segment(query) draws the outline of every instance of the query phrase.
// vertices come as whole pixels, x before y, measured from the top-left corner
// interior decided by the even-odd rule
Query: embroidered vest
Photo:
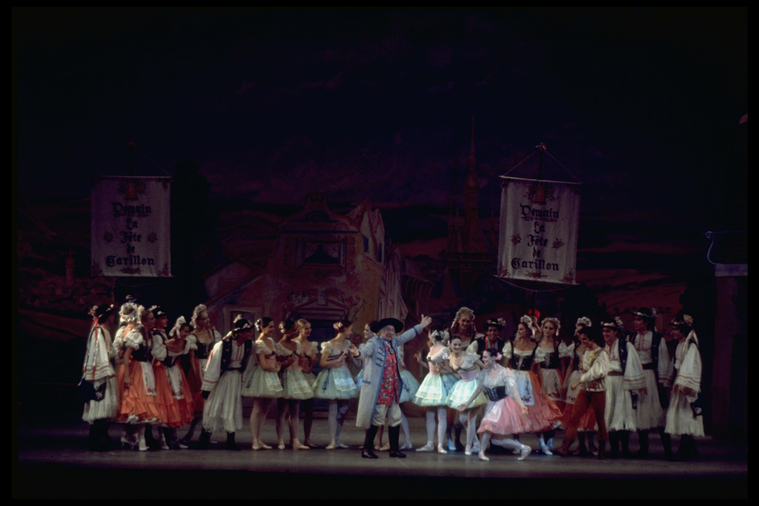
[[[224,338],[222,341],[221,373],[223,374],[228,368],[231,361],[232,349],[232,338]],[[241,373],[245,370],[252,347],[253,342],[250,340],[244,342],[243,346],[244,350],[243,358],[242,358],[240,371]]]

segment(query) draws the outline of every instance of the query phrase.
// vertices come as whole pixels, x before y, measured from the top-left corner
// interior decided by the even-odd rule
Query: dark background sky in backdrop
[[[46,9],[13,9],[14,144],[18,191],[29,201],[87,198],[91,175],[128,174],[127,140],[135,141],[134,175],[172,175],[176,161],[194,159],[210,182],[214,201],[227,206],[300,205],[308,191],[324,191],[332,202],[357,203],[367,198],[386,206],[415,204],[445,207],[458,197],[467,167],[473,116],[481,213],[497,212],[500,195],[499,177],[545,142],[549,152],[584,183],[581,218],[599,217],[650,228],[686,228],[698,233],[711,228],[745,227],[747,195],[745,149],[747,125],[737,123],[747,111],[747,8],[521,9]],[[551,175],[572,179],[557,165]]]

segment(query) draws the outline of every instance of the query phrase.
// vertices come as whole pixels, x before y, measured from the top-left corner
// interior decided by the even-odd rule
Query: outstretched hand
[[[422,328],[426,328],[427,327],[432,323],[432,319],[428,316],[422,315],[422,318],[420,324]]]

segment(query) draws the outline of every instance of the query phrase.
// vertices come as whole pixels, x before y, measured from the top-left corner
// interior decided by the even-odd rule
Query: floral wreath
[[[586,326],[586,327],[590,327],[593,325],[592,324],[591,320],[587,317],[581,317],[577,319],[576,325],[582,324]]]
[[[556,325],[556,329],[555,336],[558,337],[559,335],[559,331],[561,327],[560,321],[557,318],[553,317],[547,317],[543,319],[543,323],[548,322],[554,323],[555,327]]]
[[[673,325],[687,325],[688,327],[692,327],[693,325],[693,318],[689,315],[683,315],[683,316],[682,320],[673,319],[671,323]]]

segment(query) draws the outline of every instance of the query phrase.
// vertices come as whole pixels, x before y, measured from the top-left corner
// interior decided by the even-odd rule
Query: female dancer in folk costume
[[[162,432],[160,443],[162,449],[177,448],[185,449],[189,447],[176,439],[176,429],[192,421],[194,410],[191,390],[183,370],[178,361],[180,357],[185,355],[190,351],[188,337],[191,330],[190,326],[181,315],[167,336],[163,331],[162,318],[157,318],[157,327],[153,334],[153,343],[154,371],[157,385],[165,383],[171,393],[171,397],[166,404],[167,419],[158,430]],[[164,390],[157,386],[159,394]]]
[[[349,447],[340,442],[340,434],[349,406],[349,400],[358,397],[359,393],[356,383],[346,364],[351,356],[351,350],[357,350],[350,340],[352,333],[353,324],[345,319],[332,324],[336,334],[332,340],[322,343],[320,364],[322,368],[313,385],[314,398],[328,399],[328,424],[330,436],[330,442],[325,449],[330,450]]]
[[[541,338],[535,350],[535,359],[539,364],[541,385],[546,396],[563,412],[565,408],[562,393],[563,376],[561,370],[561,364],[557,342],[561,325],[558,319],[553,317],[545,317],[541,325]],[[553,449],[553,439],[555,432],[553,428],[543,434],[549,451]]]
[[[517,327],[517,332],[514,340],[507,343],[502,350],[509,366],[514,372],[516,379],[516,387],[523,403],[527,408],[527,417],[530,428],[529,432],[536,432],[541,451],[548,456],[552,454],[545,442],[543,432],[559,427],[562,414],[556,404],[548,398],[542,390],[539,366],[535,359],[537,344],[533,338],[539,331],[537,327],[537,317],[525,315],[521,319]]]
[[[605,378],[610,368],[608,353],[600,346],[604,342],[597,334],[593,334],[591,328],[584,326],[577,331],[584,351],[580,366],[581,376],[573,380],[570,386],[574,390],[580,388],[575,402],[572,406],[572,416],[567,425],[567,429],[562,446],[555,452],[562,456],[566,456],[577,432],[578,425],[584,416],[592,410],[595,416],[599,432],[599,448],[598,459],[605,459],[605,444],[607,436],[605,421],[606,385]]]
[[[640,447],[635,456],[639,458],[647,458],[649,454],[648,437],[650,431],[656,429],[666,439],[664,428],[666,421],[666,411],[661,403],[658,378],[667,374],[669,359],[666,343],[661,334],[657,332],[655,327],[656,317],[656,310],[652,308],[642,308],[634,313],[633,323],[634,331],[631,341],[638,353],[645,379],[647,393],[639,396],[635,412],[636,418],[636,427],[638,432]]]
[[[82,372],[82,380],[92,383],[96,397],[85,402],[82,419],[90,424],[89,443],[89,449],[95,451],[102,451],[109,450],[112,445],[108,432],[108,423],[116,418],[119,406],[118,384],[114,362],[118,354],[117,349],[112,345],[109,328],[113,323],[114,317],[118,308],[114,304],[108,305],[94,306],[89,313],[93,318],[93,323],[88,338]]]
[[[619,443],[621,443],[623,457],[632,457],[629,448],[629,437],[630,431],[636,431],[636,423],[634,400],[638,398],[640,392],[646,393],[646,382],[637,352],[632,344],[624,339],[623,325],[619,317],[615,317],[613,321],[601,323],[602,332],[605,343],[605,349],[609,355],[610,365],[606,380],[606,392],[605,421],[611,448],[610,457],[619,457]]]
[[[298,329],[298,335],[295,339],[301,346],[302,353],[299,357],[299,364],[304,377],[309,385],[313,386],[316,378],[312,371],[313,367],[319,359],[317,353],[317,345],[308,340],[312,331],[312,326],[306,319],[300,319],[295,322]],[[318,446],[311,442],[310,436],[313,423],[313,396],[311,398],[303,400],[304,422],[304,439],[303,444],[311,448],[315,448]]]
[[[472,451],[479,452],[480,446],[476,433],[477,416],[479,412],[479,408],[487,403],[487,397],[482,393],[470,403],[468,402],[472,394],[479,386],[478,374],[479,370],[477,366],[480,356],[476,353],[478,346],[476,342],[470,344],[466,350],[462,349],[460,337],[454,336],[450,343],[452,351],[449,361],[452,368],[461,378],[453,385],[446,404],[451,408],[458,410],[462,404],[468,403],[468,410],[459,413],[459,421],[466,429],[466,438],[465,455],[471,455]]]
[[[429,371],[415,394],[414,404],[425,408],[426,414],[427,442],[423,447],[417,448],[418,452],[434,451],[435,418],[437,414],[438,453],[446,454],[445,443],[447,431],[447,399],[456,381],[457,377],[450,368],[448,361],[451,353],[450,349],[446,346],[449,336],[447,331],[435,330],[430,335],[429,345],[430,349],[426,357],[426,362],[421,361],[421,352],[417,352],[416,357],[417,361]]]
[[[306,450],[311,449],[299,441],[298,432],[300,405],[301,400],[307,400],[313,398],[312,381],[310,384],[302,372],[299,359],[304,354],[299,341],[294,340],[299,331],[294,321],[286,320],[278,325],[283,337],[275,345],[277,353],[281,358],[283,396],[278,399],[278,414],[276,427],[278,439],[278,449],[284,449],[285,445],[283,435],[285,419],[288,421],[290,433],[290,444],[294,450]]]
[[[193,330],[187,339],[189,348],[189,354],[184,356],[189,364],[187,368],[187,379],[190,386],[194,410],[194,416],[189,429],[185,436],[180,440],[180,444],[187,446],[192,439],[196,426],[202,420],[205,400],[202,396],[202,389],[204,374],[212,348],[222,339],[221,334],[211,326],[208,311],[206,305],[200,304],[194,308],[190,323]],[[201,434],[200,438],[202,446],[208,446],[210,439],[210,433],[206,433],[201,425]]]
[[[577,320],[574,336],[575,340],[568,346],[559,345],[559,353],[561,358],[568,357],[570,361],[567,367],[562,389],[564,396],[565,407],[562,418],[562,426],[566,428],[570,425],[573,409],[577,396],[580,392],[580,384],[572,388],[582,376],[582,357],[587,348],[579,339],[579,334],[582,330],[591,328],[592,324],[589,318],[582,317]],[[593,406],[589,405],[585,413],[581,418],[577,426],[579,444],[578,455],[585,456],[588,452],[598,456],[598,450],[594,443],[594,434],[598,428]],[[586,448],[586,437],[588,444]]]
[[[677,454],[669,458],[676,460],[690,460],[698,455],[694,437],[704,437],[703,418],[698,397],[699,397],[702,367],[698,338],[693,327],[693,318],[688,315],[683,315],[682,319],[676,319],[671,323],[673,336],[679,343],[676,348],[674,366],[676,374],[666,418],[665,432],[669,435],[681,436],[680,444]]]
[[[210,436],[214,431],[224,429],[227,433],[227,442],[225,448],[231,450],[240,450],[235,441],[235,433],[242,428],[243,419],[241,395],[242,379],[252,351],[253,326],[247,319],[237,317],[233,323],[233,329],[220,341],[214,346],[209,356],[204,375],[202,389],[202,395],[205,400],[202,424],[204,431],[201,437],[200,448],[207,449],[210,441]]]
[[[124,361],[125,350],[124,345],[124,336],[131,332],[139,322],[138,315],[138,310],[139,306],[131,295],[127,295],[125,303],[121,305],[119,312],[119,326],[114,334],[113,347],[116,352],[116,356],[114,362],[115,370],[119,371]],[[123,429],[123,433],[120,441],[123,447],[129,447],[133,449],[138,445],[138,438],[135,425],[129,424],[122,424]]]
[[[263,449],[267,450],[273,448],[262,442],[261,436],[268,411],[273,400],[284,396],[284,390],[279,374],[282,367],[273,337],[276,330],[274,322],[270,317],[264,317],[256,320],[255,325],[258,337],[254,344],[254,349],[250,359],[250,363],[243,379],[242,396],[253,397],[253,407],[250,418],[250,424],[252,436],[252,450],[258,450]]]
[[[490,459],[484,454],[489,442],[520,453],[518,460],[523,460],[531,453],[531,448],[505,436],[521,433],[528,431],[530,426],[529,422],[526,417],[528,408],[522,403],[519,393],[516,388],[516,382],[513,372],[498,363],[502,358],[496,349],[491,348],[483,352],[482,361],[486,368],[479,372],[479,384],[466,403],[460,404],[458,410],[464,413],[483,392],[487,395],[488,400],[478,432],[481,436],[481,448],[479,452],[479,459],[485,461]]]
[[[181,426],[182,416],[179,411],[179,407],[175,400],[163,360],[173,365],[174,359],[168,359],[166,348],[163,343],[169,339],[166,333],[168,325],[168,316],[159,306],[152,306],[150,310],[155,318],[155,324],[151,336],[151,348],[153,372],[155,381],[156,397],[156,403],[159,409],[159,415],[160,421],[158,425],[160,449],[169,450],[167,439],[171,439],[173,429]],[[191,412],[187,417],[187,421],[192,420]],[[151,428],[146,428],[147,432]]]
[[[160,422],[160,412],[156,400],[155,379],[151,363],[152,359],[151,349],[152,341],[151,336],[155,323],[155,318],[152,312],[139,305],[137,310],[139,323],[126,334],[126,327],[123,339],[124,351],[124,360],[119,373],[119,391],[120,405],[117,417],[118,422],[136,425],[140,451],[147,451],[148,447],[145,438],[145,424]]]

